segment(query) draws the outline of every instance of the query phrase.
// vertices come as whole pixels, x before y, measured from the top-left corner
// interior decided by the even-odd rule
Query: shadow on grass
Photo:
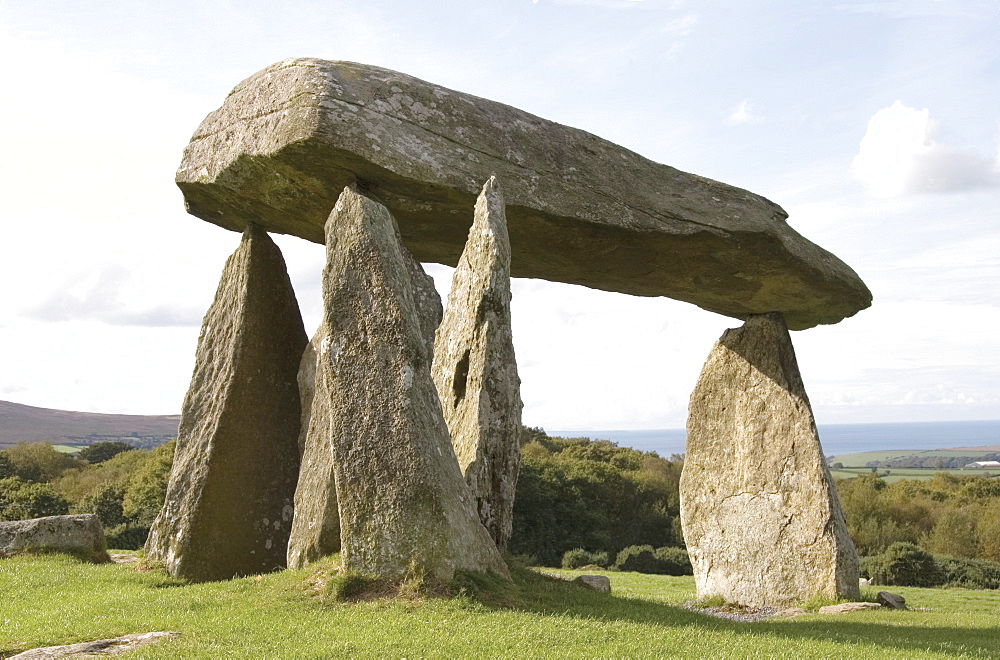
[[[515,609],[545,615],[574,616],[610,621],[622,621],[667,627],[696,626],[758,637],[765,635],[798,640],[825,641],[842,644],[878,645],[895,651],[911,652],[915,657],[929,651],[943,654],[1000,657],[1000,628],[994,627],[973,630],[957,627],[889,624],[852,621],[849,615],[829,615],[821,620],[777,619],[752,623],[736,622],[709,616],[674,606],[642,599],[594,592],[570,583],[526,569],[514,569],[512,573],[520,596],[516,605],[508,606],[489,602],[489,598],[477,599],[487,607],[498,609]],[[915,612],[890,612],[904,621]]]

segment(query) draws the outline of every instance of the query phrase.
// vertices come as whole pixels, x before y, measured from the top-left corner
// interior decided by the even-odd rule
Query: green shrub
[[[129,550],[138,550],[144,547],[149,531],[149,527],[133,527],[129,528],[124,525],[118,527],[106,530],[107,545],[109,548]]]
[[[643,573],[657,573],[659,567],[652,546],[648,545],[634,545],[622,549],[618,554],[614,566],[617,570],[638,572]]]
[[[0,480],[0,519],[9,521],[29,519],[57,515],[66,515],[69,511],[69,501],[57,493],[49,484],[26,482],[15,476]]]
[[[928,587],[937,586],[944,582],[944,576],[930,553],[911,543],[903,542],[892,543],[882,554],[867,558],[864,567],[866,574],[877,584],[886,585]]]
[[[658,573],[677,576],[684,575],[692,575],[693,571],[689,556],[685,548],[677,547],[661,547],[654,550],[654,555],[659,565]]]
[[[117,442],[98,442],[83,448],[77,452],[77,457],[91,464],[97,464],[106,461],[123,452],[135,450],[136,448],[126,443],[115,441]]]
[[[989,561],[947,557],[934,557],[943,575],[943,581],[946,586],[976,589],[1000,589],[1000,563]]]
[[[575,569],[590,565],[595,565],[607,568],[609,557],[607,552],[589,552],[581,548],[578,548],[565,552],[562,559],[562,567],[568,569]]]

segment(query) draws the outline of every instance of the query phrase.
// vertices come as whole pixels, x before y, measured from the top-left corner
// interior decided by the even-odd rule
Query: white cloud
[[[917,110],[897,100],[890,106],[880,110],[869,120],[866,133],[860,143],[859,151],[852,163],[852,173],[877,197],[889,197],[917,193],[946,193],[1000,185],[1000,175],[994,162],[979,153],[955,147],[939,141],[940,127],[931,117],[928,109]]]
[[[728,125],[732,126],[750,123],[755,123],[759,122],[763,119],[754,113],[754,106],[748,101],[743,99],[731,112],[725,122]]]

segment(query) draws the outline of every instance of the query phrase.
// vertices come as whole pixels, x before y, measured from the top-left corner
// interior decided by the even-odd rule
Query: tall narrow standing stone
[[[299,568],[324,556],[341,550],[340,523],[335,480],[334,453],[331,443],[332,399],[329,366],[329,327],[324,321],[305,350],[298,375],[299,387],[303,400],[302,429],[298,442],[303,456],[295,498],[295,511],[287,557],[289,567]],[[413,295],[420,322],[420,332],[428,351],[432,351],[435,330],[442,318],[442,306],[432,278],[426,274],[417,260],[411,259],[409,265],[413,288]],[[336,309],[327,311],[336,315]]]
[[[298,377],[300,391],[304,392],[303,399],[302,429],[299,439],[302,461],[295,493],[294,517],[287,550],[287,560],[289,568],[298,568],[323,556],[340,551],[340,523],[336,491],[332,448],[330,440],[331,425],[329,360],[322,357],[329,351],[329,329],[324,321],[303,353]]]
[[[728,330],[714,346],[690,400],[685,461],[680,485],[683,532],[694,570],[699,598],[721,596],[728,601],[753,606],[783,604],[816,596],[858,598],[858,559],[826,463],[787,329],[781,314],[752,315],[741,328]]]
[[[467,243],[454,274],[447,307],[435,339],[433,374],[457,458],[475,498],[480,519],[501,551],[505,549],[512,531],[512,512],[520,461],[521,397],[511,331],[510,300],[510,251],[502,193],[495,177],[490,177],[477,201],[474,220]]]
[[[300,406],[296,375],[307,339],[281,252],[262,229],[252,224],[246,229],[239,247],[227,262],[214,300],[205,317],[199,339],[194,372],[184,403],[166,501],[151,529],[145,550],[150,557],[163,561],[172,574],[197,581],[225,579],[283,568],[299,462],[297,446]]]
[[[432,352],[429,344],[432,315],[421,311],[418,300],[429,295],[426,276],[401,244],[395,222],[385,207],[346,188],[327,222],[327,266],[324,273],[325,320],[330,330],[329,345],[320,354],[330,372],[331,442],[340,516],[342,560],[346,568],[395,579],[413,569],[439,579],[450,579],[457,568],[506,574],[507,570],[491,538],[475,514],[472,494],[464,480],[451,445],[430,371]]]

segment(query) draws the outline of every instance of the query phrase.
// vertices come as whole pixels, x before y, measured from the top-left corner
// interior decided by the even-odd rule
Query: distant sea
[[[825,455],[829,456],[870,451],[905,449],[925,450],[1000,445],[1000,420],[988,421],[930,422],[819,425],[820,440]],[[563,437],[585,437],[610,440],[620,445],[646,451],[654,451],[664,458],[684,453],[686,434],[685,429],[660,429],[656,430],[639,430],[547,431],[549,435]]]

